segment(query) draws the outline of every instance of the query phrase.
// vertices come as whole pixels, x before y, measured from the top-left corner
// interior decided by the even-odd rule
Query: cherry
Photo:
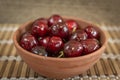
[[[42,23],[48,24],[48,20],[45,18],[38,18],[38,19],[34,21],[38,23],[40,22],[44,22]]]
[[[36,46],[32,48],[31,52],[38,55],[44,56],[48,56],[48,53],[46,52],[44,47],[40,46]]]
[[[73,33],[70,39],[71,40],[75,40],[80,42],[82,40],[86,40],[88,36],[86,32],[83,30],[77,30],[77,31]]]
[[[24,34],[21,38],[20,43],[21,47],[22,47],[27,50],[29,51],[34,47],[38,45],[38,43],[34,36],[26,34]],[[28,35],[28,36],[27,37],[27,35]]]
[[[90,54],[90,53],[95,51],[100,48],[100,47],[99,43],[97,39],[88,39],[81,41],[82,46],[83,44],[84,51],[83,49],[84,54]]]
[[[59,22],[63,22],[63,21],[62,17],[56,14],[54,15],[52,15],[48,20],[48,26],[50,27],[54,24],[58,23]]]
[[[33,23],[32,30],[32,34],[36,36],[37,37],[42,37],[46,35],[48,30],[48,25],[46,23],[38,21],[37,21]]]
[[[59,23],[52,25],[50,28],[50,34],[53,36],[58,36],[62,38],[67,38],[69,35],[69,31],[67,26],[63,23]]]
[[[78,23],[74,20],[70,19],[65,22],[69,30],[70,34],[71,34],[76,31],[79,27]]]
[[[48,44],[50,37],[43,37],[45,38],[41,37],[38,39],[39,44],[44,47],[46,48]]]
[[[66,57],[76,57],[81,55],[83,51],[83,47],[81,43],[77,41],[73,40],[71,40],[67,42],[64,47],[64,53]]]
[[[96,30],[96,28],[92,26],[88,26],[84,29],[85,31],[88,35],[88,38],[94,38],[99,39],[100,36],[98,30]]]
[[[21,36],[24,37],[29,36],[33,36],[30,32],[26,32]]]
[[[46,49],[49,53],[56,54],[62,49],[64,44],[63,43],[62,39],[59,37],[54,36],[52,37],[51,37],[49,41]]]

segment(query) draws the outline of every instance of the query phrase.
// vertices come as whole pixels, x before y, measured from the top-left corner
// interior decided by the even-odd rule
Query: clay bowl
[[[60,79],[65,78],[72,77],[76,75],[78,75],[86,71],[91,67],[99,60],[101,55],[104,51],[107,43],[107,39],[104,32],[98,27],[97,26],[82,20],[75,18],[64,18],[65,20],[68,19],[73,19],[77,21],[82,28],[87,27],[85,26],[91,25],[96,26],[96,29],[98,29],[100,33],[101,37],[100,40],[102,45],[101,48],[94,52],[90,54],[78,57],[68,58],[59,58],[49,57],[41,56],[34,54],[33,54],[30,52],[23,49],[19,44],[20,36],[25,32],[29,30],[33,22],[33,21],[28,22],[19,27],[14,34],[13,38],[14,44],[17,50],[17,53],[21,56],[25,63],[27,63],[28,66],[41,75],[46,77]]]

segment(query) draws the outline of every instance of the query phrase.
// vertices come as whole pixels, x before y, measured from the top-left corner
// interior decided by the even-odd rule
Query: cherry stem
[[[60,58],[63,56],[64,56],[64,55],[63,51],[58,52],[61,54],[57,57]]]
[[[72,33],[76,31],[76,27],[74,27]]]

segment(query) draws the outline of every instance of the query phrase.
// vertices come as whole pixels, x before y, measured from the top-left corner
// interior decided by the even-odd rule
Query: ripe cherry
[[[67,38],[69,35],[69,31],[67,26],[63,23],[59,23],[52,25],[50,28],[50,34],[53,36],[57,36],[63,38]]]
[[[51,37],[49,41],[46,49],[48,52],[49,53],[56,54],[62,49],[64,44],[63,43],[62,39],[59,37],[54,36],[52,37]]]
[[[56,15],[52,15],[48,20],[48,26],[50,27],[54,24],[55,24],[59,22],[63,22],[63,20],[61,16],[54,14]]]
[[[70,34],[71,34],[76,31],[79,27],[78,23],[74,20],[70,19],[65,22],[69,30]]]
[[[38,43],[34,36],[26,34],[24,34],[21,38],[20,43],[21,47],[22,47],[27,50],[29,51],[34,47],[38,45]],[[28,35],[28,36],[27,37],[27,35]]]
[[[41,37],[38,39],[38,41],[40,46],[42,46],[46,48],[48,44],[50,37],[43,37],[45,38]]]
[[[95,51],[100,48],[99,41],[96,39],[87,39],[82,41],[81,40],[81,44],[82,44],[84,49],[83,52],[85,54],[90,54],[90,53]]]
[[[86,32],[83,30],[77,30],[77,31],[73,33],[70,39],[71,40],[75,40],[80,42],[82,40],[86,40],[88,36]]]
[[[48,53],[46,52],[44,47],[40,46],[36,46],[32,48],[31,51],[32,53],[43,56],[48,56]]]
[[[37,21],[33,24],[32,29],[32,34],[36,36],[37,37],[42,37],[46,35],[48,30],[48,25],[46,23]]]
[[[67,57],[76,57],[81,55],[83,51],[83,47],[81,43],[77,41],[73,40],[71,40],[67,42],[64,47],[64,55]]]
[[[92,26],[88,26],[84,29],[87,34],[88,34],[88,38],[94,38],[99,39],[100,35],[98,31],[95,27]]]
[[[34,36],[30,33],[32,32],[26,32],[21,36],[23,37],[30,36]]]
[[[38,23],[40,22],[44,22],[42,23],[48,24],[48,20],[45,18],[38,18],[38,19],[34,21]]]

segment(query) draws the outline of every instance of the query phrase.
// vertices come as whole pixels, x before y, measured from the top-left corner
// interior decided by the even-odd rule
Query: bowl
[[[73,19],[76,20],[81,27],[82,28],[87,27],[85,26],[91,25],[95,26],[95,28],[99,30],[101,36],[100,39],[101,43],[101,47],[97,50],[94,52],[93,52],[90,54],[82,56],[69,58],[59,58],[51,57],[41,56],[34,54],[33,54],[30,52],[22,48],[19,44],[20,36],[25,32],[29,30],[30,30],[31,27],[30,27],[34,21],[30,21],[24,24],[17,29],[14,34],[13,38],[14,44],[16,48],[17,52],[28,66],[34,70],[36,72],[43,76],[50,78],[54,78],[59,79],[71,77],[78,75],[86,71],[91,67],[100,59],[101,55],[104,51],[106,47],[107,43],[107,39],[105,33],[97,26],[86,21],[80,20],[82,19],[73,18],[67,17],[69,18],[64,17],[65,20],[69,19]]]

